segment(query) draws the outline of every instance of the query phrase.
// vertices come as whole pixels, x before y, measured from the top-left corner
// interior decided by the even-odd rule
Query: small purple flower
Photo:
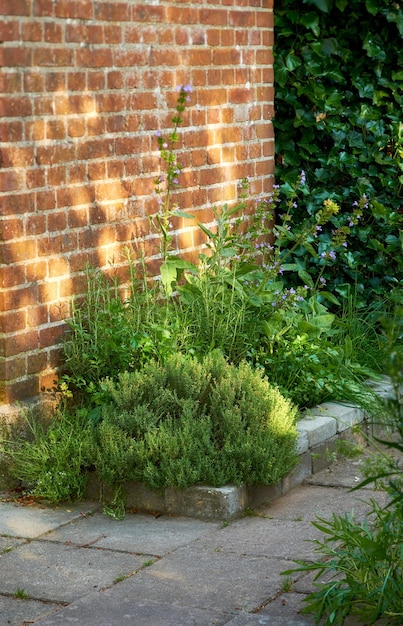
[[[329,253],[329,258],[333,260],[337,259],[336,258],[336,252],[332,250]]]
[[[342,243],[342,246],[346,248],[348,247],[348,243],[346,241]]]
[[[321,285],[324,286],[326,285],[326,280],[322,275],[319,280],[320,280]]]
[[[192,86],[189,84],[188,84],[183,87],[183,91],[186,93],[191,93],[192,91]]]
[[[353,227],[354,226],[354,222],[350,219],[352,218],[349,218],[349,221],[348,225],[349,227]]]
[[[294,288],[290,288],[289,293],[289,294],[294,295],[296,292]]]
[[[304,301],[304,298],[301,296],[297,296],[297,301],[302,302],[300,301]]]
[[[165,141],[162,145],[162,147],[166,149],[167,147],[168,149],[168,145]]]
[[[300,181],[301,185],[304,185],[306,182],[306,174],[304,170],[302,170],[300,176]]]
[[[161,130],[157,130],[156,132],[155,130],[154,136],[158,138],[162,136],[162,134]]]
[[[176,185],[180,184],[179,183],[179,182],[178,178],[174,177],[172,180],[172,183]]]

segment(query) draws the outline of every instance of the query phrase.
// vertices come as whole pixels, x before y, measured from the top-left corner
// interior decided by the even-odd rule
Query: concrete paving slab
[[[30,600],[24,600],[0,595],[0,622],[1,626],[22,626],[33,623],[37,619],[44,617],[50,614],[55,610],[60,609],[60,605],[57,605]]]
[[[282,620],[281,624],[287,625],[294,620],[301,620],[304,624],[315,625],[315,620],[310,616],[300,614],[305,605],[304,600],[307,594],[293,592],[283,593],[259,611],[259,615],[266,616]]]
[[[18,589],[22,589],[33,599],[47,600],[57,602],[70,602],[92,591],[112,584],[116,578],[128,575],[142,567],[144,563],[144,557],[93,548],[79,548],[62,544],[39,541],[32,542],[8,553],[2,555],[0,562],[1,571],[8,573],[2,576],[1,585],[1,593],[12,594]]]
[[[6,553],[20,545],[23,545],[26,541],[22,539],[16,539],[8,537],[3,536],[2,538],[0,535],[0,558],[2,554]]]
[[[290,618],[285,621],[282,617],[272,616],[266,616],[259,614],[242,614],[226,624],[226,626],[306,626],[314,623],[305,620],[303,617],[295,619]]]
[[[111,590],[106,590],[105,594],[116,600],[128,598],[135,602],[154,602],[157,597],[159,602],[219,612],[237,614],[240,610],[250,611],[276,597],[282,578],[279,573],[291,565],[285,560],[234,554],[212,550],[197,551],[188,547],[179,549],[174,553],[158,561],[135,576],[122,582]]]
[[[252,517],[237,521],[222,529],[219,533],[203,538],[192,546],[192,551],[196,556],[198,552],[207,550],[211,552],[220,552],[224,554],[245,555],[253,557],[265,557],[271,559],[312,559],[314,546],[311,541],[320,538],[321,534],[310,522],[272,519],[257,517]]]
[[[5,502],[0,502],[0,535],[14,536],[15,537],[36,538],[49,531],[83,516],[90,514],[95,510],[99,509],[99,503],[85,502],[54,506],[41,504],[35,504],[28,507],[17,503]]]
[[[35,623],[39,626],[64,626],[68,624],[83,626],[125,626],[133,625],[140,626],[224,626],[232,616],[210,611],[155,602],[134,601],[129,598],[120,598],[118,602],[103,593],[99,593],[88,596],[52,615]]]
[[[306,484],[298,487],[289,492],[286,498],[281,498],[259,509],[259,513],[276,519],[289,520],[314,521],[317,516],[331,518],[334,513],[343,514],[354,512],[354,516],[357,520],[365,518],[369,510],[369,504],[364,501],[373,496],[381,505],[387,503],[387,496],[382,492],[368,492],[362,493],[361,491],[351,492],[347,489],[338,487],[313,486],[312,484]]]
[[[325,487],[345,487],[352,488],[358,485],[364,478],[363,465],[365,460],[372,457],[370,449],[362,450],[359,458],[355,459],[342,458],[335,463],[329,466],[324,470],[311,477],[307,478],[305,482],[312,485],[321,485]],[[372,486],[368,485],[367,487],[357,491],[356,493],[361,493],[362,498],[366,497],[367,490],[373,490]]]
[[[52,541],[69,542],[76,545],[89,544],[97,547],[148,555],[161,556],[175,550],[179,547],[195,541],[220,527],[217,523],[209,522],[187,518],[163,516],[156,517],[144,514],[127,514],[123,520],[117,521],[100,513],[95,513],[94,515],[83,518],[71,524],[62,527],[45,535],[43,539]]]

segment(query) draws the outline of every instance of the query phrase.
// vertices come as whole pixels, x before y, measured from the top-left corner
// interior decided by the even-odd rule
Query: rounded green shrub
[[[179,354],[172,356],[163,366],[152,361],[137,372],[121,373],[117,380],[107,380],[104,385],[111,402],[103,407],[97,431],[97,448],[96,470],[101,478],[111,485],[131,479],[143,481],[151,488],[182,487],[203,483],[218,486],[230,483],[273,484],[288,472],[296,463],[296,408],[273,387],[264,375],[244,362],[237,366],[228,364],[220,352],[214,351],[200,361]]]

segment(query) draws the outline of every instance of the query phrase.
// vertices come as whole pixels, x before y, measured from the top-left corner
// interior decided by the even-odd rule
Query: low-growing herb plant
[[[168,487],[182,488],[196,484],[220,486],[227,484],[273,484],[292,468],[296,460],[296,408],[273,387],[261,373],[245,363],[236,366],[227,363],[219,351],[214,351],[201,360],[180,355],[173,356],[162,366],[152,361],[137,372],[121,374],[117,381],[106,380],[103,384],[111,402],[103,408],[96,434],[97,449],[94,464],[99,477],[113,488],[119,487],[129,480],[141,481],[151,488],[159,490]]]

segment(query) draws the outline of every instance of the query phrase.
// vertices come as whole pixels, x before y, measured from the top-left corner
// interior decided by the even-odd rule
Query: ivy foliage
[[[299,202],[294,218],[302,220],[307,214],[314,214],[325,198],[330,196],[341,205],[341,213],[332,225],[338,229],[341,218],[351,214],[353,203],[365,195],[369,200],[368,206],[358,223],[352,228],[348,246],[326,276],[342,295],[346,290],[346,284],[355,284],[363,302],[368,301],[375,294],[383,295],[397,285],[402,277],[403,169],[403,9],[400,0],[302,0],[277,0],[275,11],[276,42],[275,46],[276,164],[277,180],[285,191],[305,171],[308,191]],[[330,232],[325,230],[320,236],[325,246],[330,238]]]

